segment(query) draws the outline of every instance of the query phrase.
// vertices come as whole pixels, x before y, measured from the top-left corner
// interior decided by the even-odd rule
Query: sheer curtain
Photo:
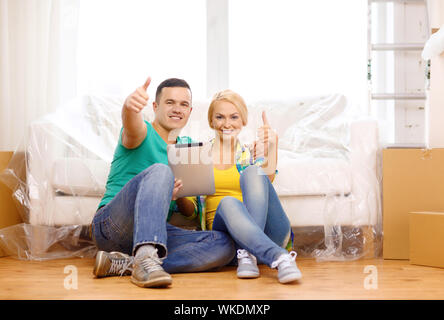
[[[194,97],[202,97],[206,90],[206,0],[181,1],[175,0],[0,0],[0,150],[15,150],[22,138],[26,136],[26,128],[31,121],[54,110],[76,96],[87,94],[127,95],[145,82],[147,76],[153,77],[149,94],[153,97],[156,86],[167,77],[178,77],[186,79],[192,87]]]
[[[75,54],[77,28],[78,0],[0,0],[0,150],[15,150],[26,135],[26,129],[29,123],[40,116],[56,109],[59,103],[75,96],[75,75],[76,71]]]

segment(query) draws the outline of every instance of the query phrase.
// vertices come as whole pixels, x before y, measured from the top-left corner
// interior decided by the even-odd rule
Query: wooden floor
[[[97,279],[92,276],[93,259],[79,259],[53,260],[44,262],[22,261],[9,257],[2,257],[0,261],[0,299],[117,299],[196,300],[204,299],[239,300],[336,299],[370,299],[397,300],[412,299],[416,300],[429,299],[444,299],[444,269],[411,265],[406,261],[376,259],[347,262],[317,262],[313,259],[297,259],[298,264],[303,274],[303,279],[298,283],[283,285],[278,283],[276,271],[264,266],[260,266],[261,278],[248,280],[236,279],[235,267],[226,267],[216,272],[188,274],[174,274],[172,287],[162,289],[144,289],[131,284],[129,276]],[[68,288],[77,283],[77,288]]]

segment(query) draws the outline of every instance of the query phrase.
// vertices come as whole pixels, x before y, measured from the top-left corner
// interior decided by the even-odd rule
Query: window
[[[283,98],[330,93],[343,93],[365,110],[367,103],[366,63],[367,57],[367,1],[327,0],[294,1],[290,0],[245,0],[241,1],[231,0],[229,4],[229,86],[248,97],[261,98]]]
[[[206,0],[185,1],[177,0],[150,1],[144,0],[81,0],[80,7],[78,42],[78,65],[77,86],[78,94],[95,93],[126,95],[145,82],[148,75],[152,77],[151,90],[167,77],[177,77],[185,79],[191,86],[194,97],[205,96],[206,85]]]
[[[78,65],[78,93],[108,93],[126,95],[144,82],[148,74],[153,77],[152,87],[167,77],[182,77],[190,83],[195,98],[207,98],[218,89],[223,89],[227,86],[239,92],[248,99],[283,98],[330,93],[343,93],[365,110],[367,103],[366,60],[367,34],[367,1],[327,0],[294,1],[290,0],[217,0],[196,0],[190,1],[174,0],[158,1],[136,0],[81,0],[79,24]],[[207,42],[207,34],[218,39]],[[228,46],[228,50],[211,47]]]

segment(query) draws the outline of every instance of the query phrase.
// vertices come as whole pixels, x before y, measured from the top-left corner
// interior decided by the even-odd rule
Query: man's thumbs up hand
[[[135,112],[138,113],[148,104],[149,97],[147,93],[147,90],[149,86],[151,81],[151,77],[148,77],[144,84],[140,87],[135,90],[132,94],[128,96],[126,100],[124,105],[127,109]]]
[[[144,85],[143,86],[143,87],[145,91],[146,92],[148,88],[148,85],[149,87],[151,81],[151,77],[148,77]]]

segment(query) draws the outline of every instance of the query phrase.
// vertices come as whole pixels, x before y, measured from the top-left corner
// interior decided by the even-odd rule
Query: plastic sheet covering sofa
[[[376,120],[359,118],[344,96],[337,94],[333,94],[282,101],[259,101],[247,102],[249,109],[249,122],[239,137],[243,143],[253,143],[256,131],[262,124],[261,111],[265,110],[271,125],[279,135],[278,173],[273,183],[291,223],[294,235],[294,246],[300,256],[314,257],[320,260],[346,260],[378,256],[381,246],[381,216],[380,183],[378,159],[378,129]],[[96,250],[88,234],[88,227],[104,192],[111,161],[121,127],[121,113],[124,97],[85,96],[71,101],[57,111],[31,123],[25,145],[26,179],[16,173],[21,169],[14,159],[0,177],[13,191],[25,223],[0,230],[0,247],[18,258],[39,260],[74,256],[93,256]],[[180,133],[201,141],[208,141],[213,134],[207,123],[207,112],[209,101],[194,101],[191,116],[187,125]],[[145,118],[149,120],[153,118],[151,103],[145,110]],[[173,217],[173,223],[184,223],[176,213]],[[188,222],[183,227],[192,228],[198,224]]]

